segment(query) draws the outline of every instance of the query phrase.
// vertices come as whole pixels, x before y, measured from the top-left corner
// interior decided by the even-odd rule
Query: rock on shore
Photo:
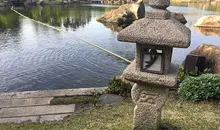
[[[96,19],[98,21],[102,22],[117,23],[121,21],[122,23],[122,20],[126,20],[124,22],[132,23],[133,21],[144,17],[145,15],[145,9],[144,4],[142,0],[139,0],[133,4],[127,4],[121,5],[118,9],[114,9],[108,12],[107,12],[102,16]]]
[[[197,20],[197,21],[194,25],[194,26],[199,27],[215,27],[216,29],[216,27],[220,28],[220,15],[207,15],[209,16],[204,16]]]
[[[206,66],[207,68],[211,68],[212,72],[213,73],[220,74],[220,46],[216,46],[208,44],[203,44],[199,46],[189,54],[192,54],[204,56],[206,57]]]
[[[108,12],[107,12],[102,16],[96,19],[98,21],[104,23],[114,23],[119,25],[123,25],[124,24],[128,26],[128,25],[132,24],[132,22],[138,19],[146,17],[145,16],[145,8],[142,0],[139,1],[133,4],[127,4],[121,5],[118,9],[114,9]],[[185,24],[187,23],[187,21],[184,16],[184,15],[180,13],[176,13],[172,12],[171,15],[171,19],[173,19],[177,20],[182,23]]]

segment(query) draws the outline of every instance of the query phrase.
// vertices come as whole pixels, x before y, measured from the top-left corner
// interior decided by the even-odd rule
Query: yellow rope
[[[15,10],[14,9],[12,5],[11,10],[13,11],[19,15],[23,17],[31,20],[37,23],[45,26],[51,28],[60,32],[63,32],[73,37],[75,37],[75,38],[85,42],[91,45],[104,51],[111,54],[116,57],[121,59],[129,63],[131,63],[131,61],[125,58],[114,53],[110,51],[95,44],[83,39],[76,36],[75,35],[63,30],[59,29],[55,27],[41,22],[30,18],[22,14]]]

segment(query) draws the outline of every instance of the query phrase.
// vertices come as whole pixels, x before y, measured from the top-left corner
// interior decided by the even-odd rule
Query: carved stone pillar
[[[133,130],[154,130],[158,128],[161,117],[161,110],[164,105],[168,95],[168,88],[161,87],[159,86],[143,84],[134,84],[131,94],[132,98],[133,101],[136,105],[134,109]]]

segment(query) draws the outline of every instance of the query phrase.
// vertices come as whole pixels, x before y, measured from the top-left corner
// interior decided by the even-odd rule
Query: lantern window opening
[[[141,63],[140,61],[141,67],[141,71],[146,72],[159,74],[163,74],[164,72],[164,64],[165,60],[164,51],[163,47],[148,46],[144,46],[144,48],[142,45],[141,50]]]

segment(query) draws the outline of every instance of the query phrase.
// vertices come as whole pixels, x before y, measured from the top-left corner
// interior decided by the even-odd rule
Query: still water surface
[[[64,89],[71,88],[98,87],[102,87],[107,85],[108,81],[112,76],[116,76],[121,74],[127,63],[95,48],[81,41],[79,41],[70,36],[38,24],[24,18],[20,17],[9,9],[1,8],[0,11],[0,92],[36,90]],[[134,44],[123,43],[117,41],[117,33],[106,27],[101,23],[97,22],[95,19],[116,6],[79,5],[68,7],[59,6],[27,8],[17,8],[18,11],[32,18],[57,27],[67,31],[118,54],[133,61],[135,52],[135,48]],[[175,4],[168,9],[172,11],[179,12],[184,14],[188,22],[186,26],[190,28],[192,32],[192,45],[187,49],[174,49],[172,62],[180,64],[188,53],[202,43],[208,43],[216,45],[220,45],[220,36],[206,36],[197,31],[193,26],[193,25],[200,16],[211,14],[219,14],[219,8],[213,6],[193,4],[177,6]]]

